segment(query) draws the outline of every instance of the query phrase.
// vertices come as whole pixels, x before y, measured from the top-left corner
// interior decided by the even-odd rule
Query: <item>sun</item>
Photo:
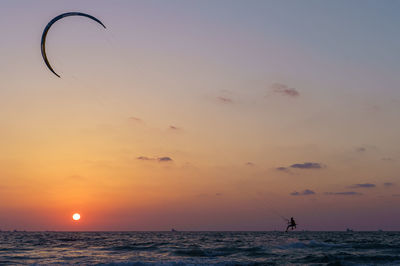
[[[80,220],[81,217],[79,213],[76,213],[72,215],[73,220],[77,221]]]

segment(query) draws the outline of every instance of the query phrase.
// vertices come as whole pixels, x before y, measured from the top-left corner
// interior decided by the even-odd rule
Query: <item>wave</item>
[[[276,246],[278,247],[276,248],[283,249],[293,249],[312,248],[319,248],[317,247],[326,248],[330,248],[343,247],[343,244],[338,244],[323,242],[318,241],[314,240],[309,240],[311,241],[302,241],[294,242],[283,245]]]
[[[215,233],[205,232],[193,233],[180,232],[176,234],[157,232],[137,232],[115,233],[103,232],[89,233],[85,232],[23,233],[12,233],[2,232],[0,236],[0,265],[19,265],[23,264],[38,265],[57,265],[61,264],[72,265],[110,265],[157,266],[212,265],[216,266],[235,265],[266,265],[271,264],[278,265],[301,264],[368,265],[400,265],[400,233],[380,234],[371,232],[346,234],[338,232],[313,232],[286,234],[270,232],[223,232]]]
[[[114,263],[98,264],[94,264],[97,266],[206,266],[210,265],[215,266],[235,266],[244,265],[249,266],[266,265],[265,263],[251,262],[246,263],[246,262],[235,261],[227,262],[208,262],[206,263],[196,262],[174,261],[170,262],[159,262],[155,263],[143,262],[118,262]]]
[[[124,245],[116,246],[112,247],[112,250],[119,251],[134,251],[147,250],[151,251],[152,250],[156,250],[158,249],[160,245],[158,244],[149,244],[145,245],[141,244],[126,244],[128,245]]]
[[[349,253],[343,253],[339,254],[319,254],[307,255],[292,262],[294,263],[307,264],[313,264],[315,263],[320,264],[343,265],[380,265],[384,264],[395,265],[399,265],[400,261],[400,257],[398,256],[374,255],[376,256],[361,255],[357,255]]]
[[[263,246],[246,247],[222,246],[224,247],[211,248],[207,248],[209,249],[203,248],[179,249],[174,251],[173,253],[178,256],[199,257],[226,257],[226,256],[242,254],[246,256],[253,257],[263,256],[264,257],[270,255]]]

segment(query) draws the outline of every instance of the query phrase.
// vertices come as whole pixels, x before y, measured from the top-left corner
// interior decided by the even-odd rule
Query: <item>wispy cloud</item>
[[[256,165],[252,162],[246,162],[245,165],[250,166],[254,166]]]
[[[175,131],[179,131],[182,129],[173,125],[171,125],[170,124],[169,129]]]
[[[384,185],[386,187],[390,187],[395,186],[395,183],[389,182],[385,182]]]
[[[357,147],[355,150],[356,152],[363,153],[367,151],[368,150],[364,147]]]
[[[291,168],[306,169],[320,169],[325,167],[322,164],[313,162],[304,162],[306,163],[301,163],[293,164],[290,166]]]
[[[218,95],[217,100],[222,103],[229,104],[233,103],[233,100],[230,98],[223,96],[219,96]]]
[[[132,116],[128,118],[129,120],[139,123],[143,123],[144,121],[140,118]]]
[[[154,158],[150,158],[145,156],[141,156],[137,157],[138,160],[142,160],[146,161],[150,160],[154,160]]]
[[[169,157],[160,157],[156,159],[160,162],[168,162],[173,161],[173,159]]]
[[[295,196],[305,196],[317,194],[315,192],[309,189],[305,189],[304,191],[300,192],[295,191],[295,192],[290,193],[290,195]]]
[[[287,85],[279,83],[273,83],[271,87],[274,93],[283,95],[291,97],[296,97],[300,96],[300,93],[294,88],[289,88]]]
[[[153,161],[164,162],[168,162],[173,161],[173,159],[169,157],[165,156],[166,157],[152,157],[141,156],[137,157],[138,160],[147,161]]]
[[[367,183],[363,183],[359,184],[355,184],[348,187],[350,188],[375,188],[376,186],[375,184]]]
[[[392,158],[388,157],[384,157],[380,159],[383,161],[390,162],[392,162],[395,160]]]
[[[363,195],[363,194],[358,192],[352,191],[346,191],[344,192],[327,192],[323,193],[326,195],[343,196],[352,196]]]
[[[374,152],[378,151],[378,147],[374,145],[369,145],[365,144],[367,145],[362,145],[354,148],[354,151],[357,153],[361,153],[359,154],[366,153]]]
[[[303,169],[301,170],[308,169],[321,169],[326,167],[326,166],[320,163],[312,162],[305,162],[303,163],[299,163],[293,164],[287,167],[282,166],[280,167],[274,168],[278,171],[285,172],[290,172],[290,169]]]

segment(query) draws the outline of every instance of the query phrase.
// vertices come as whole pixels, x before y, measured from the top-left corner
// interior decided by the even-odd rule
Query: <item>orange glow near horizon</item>
[[[219,2],[188,4],[170,0],[163,8],[149,1],[119,1],[117,5],[110,1],[83,1],[71,0],[48,4],[30,4],[23,8],[20,1],[0,1],[0,20],[14,25],[4,29],[7,36],[0,44],[2,51],[0,69],[0,229],[12,231],[168,231],[174,228],[179,231],[284,230],[287,222],[279,216],[295,218],[300,230],[380,230],[400,230],[400,149],[399,145],[400,83],[397,45],[400,41],[392,28],[400,18],[389,12],[375,25],[369,15],[352,17],[347,9],[311,4],[264,1],[242,2],[232,5]],[[59,20],[49,31],[46,47],[50,62],[61,78],[57,78],[45,65],[40,50],[41,34],[48,22],[59,13],[73,9],[88,10],[108,27],[104,29],[87,18],[72,17]],[[378,14],[378,9],[367,10],[374,5],[365,5],[366,14]]]

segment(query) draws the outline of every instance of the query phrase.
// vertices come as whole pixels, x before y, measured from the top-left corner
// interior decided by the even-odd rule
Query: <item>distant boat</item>
[[[383,230],[381,229],[379,229],[378,232],[383,232]]]
[[[171,232],[179,232],[173,228],[172,227]]]
[[[346,232],[353,232],[353,229],[348,228],[347,227]]]

